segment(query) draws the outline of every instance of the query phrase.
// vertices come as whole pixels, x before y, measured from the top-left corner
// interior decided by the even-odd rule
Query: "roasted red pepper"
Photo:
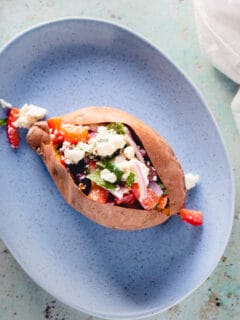
[[[88,195],[88,198],[94,201],[96,201],[102,203],[106,203],[108,198],[108,191],[99,186],[95,185],[92,185],[91,189]]]
[[[191,210],[183,208],[183,209],[180,210],[180,215],[182,220],[186,222],[195,226],[199,226],[202,225],[203,221],[203,216],[201,211]]]
[[[13,124],[17,119],[19,115],[19,109],[15,108],[10,108],[8,111],[8,116],[6,126],[6,131],[8,140],[12,148],[16,149],[17,147],[18,149],[19,142],[19,138],[18,131],[14,124]]]
[[[158,207],[160,199],[161,199],[152,189],[148,188],[147,189],[147,197],[144,199],[140,201],[139,196],[140,198],[139,185],[138,183],[134,183],[132,186],[132,190],[134,194],[139,201],[142,206],[145,210],[150,210],[155,209]]]
[[[82,130],[79,126],[73,126],[70,128],[66,127],[66,128],[62,126],[62,121],[60,117],[55,117],[57,118],[52,118],[47,120],[48,125],[52,139],[53,144],[60,144],[64,142],[62,141],[67,141],[72,144],[77,144],[79,141],[86,142],[89,140],[90,136],[87,129]]]
[[[131,192],[128,193],[123,195],[124,196],[120,199],[116,197],[115,198],[114,200],[116,204],[123,204],[131,206],[136,200],[136,199],[135,195]]]

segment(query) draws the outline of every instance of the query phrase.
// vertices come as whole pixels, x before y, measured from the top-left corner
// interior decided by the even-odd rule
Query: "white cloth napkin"
[[[228,77],[240,85],[240,0],[194,0],[195,16],[199,41],[201,49],[213,65]],[[231,109],[235,119],[237,127],[240,133],[240,89],[232,101]]]

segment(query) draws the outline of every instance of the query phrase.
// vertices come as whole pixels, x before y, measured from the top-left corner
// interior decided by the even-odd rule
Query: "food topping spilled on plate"
[[[16,149],[19,145],[19,139],[18,128],[26,128],[28,129],[38,121],[44,118],[46,114],[47,110],[41,107],[36,106],[32,104],[25,104],[19,109],[14,107],[8,102],[0,98],[0,106],[7,109],[7,117],[0,119],[0,127],[6,125],[6,132],[8,140],[12,148]]]

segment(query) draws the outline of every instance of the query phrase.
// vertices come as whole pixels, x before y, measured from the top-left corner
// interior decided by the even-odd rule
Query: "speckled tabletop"
[[[151,319],[154,320],[160,319],[167,320],[174,319],[178,320],[203,319],[219,320],[240,319],[240,252],[238,247],[240,240],[239,227],[240,223],[240,140],[230,110],[230,103],[237,90],[237,86],[213,68],[202,55],[198,46],[192,4],[190,0],[145,0],[100,0],[57,0],[0,0],[0,45],[2,45],[12,37],[24,29],[41,22],[67,16],[80,16],[107,19],[123,25],[142,35],[168,55],[178,66],[182,68],[202,93],[219,126],[232,163],[235,178],[236,194],[236,201],[235,216],[232,234],[224,254],[215,271],[200,288],[179,304]],[[41,320],[45,319],[62,320],[89,320],[94,318],[88,315],[82,314],[60,303],[40,288],[24,273],[3,243],[0,241],[0,320]]]

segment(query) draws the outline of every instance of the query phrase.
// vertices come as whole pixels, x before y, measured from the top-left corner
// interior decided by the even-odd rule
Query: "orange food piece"
[[[61,117],[54,117],[56,118],[51,118],[47,120],[48,126],[50,130],[51,128],[54,132],[55,129],[60,130],[61,128]]]
[[[164,195],[159,198],[158,206],[158,210],[160,210],[164,209],[167,205],[168,200],[168,196],[166,195]]]
[[[62,125],[62,121],[61,117],[56,117],[47,120],[48,126],[50,130],[50,134],[53,134],[54,136],[52,139],[53,144],[60,144],[64,141],[67,141],[72,144],[76,144],[81,141],[83,142],[87,142],[89,140],[90,136],[87,129],[84,128],[84,129],[80,126],[69,126],[63,127]]]
[[[66,141],[70,142],[72,144],[76,144],[81,141],[86,143],[89,140],[90,136],[87,129],[83,129],[82,127],[78,126],[75,126],[71,127],[61,128],[61,132],[62,131]]]
[[[65,139],[63,132],[61,130],[61,119],[60,117],[57,117],[49,119],[47,121],[51,136],[52,134],[52,143],[55,144],[62,144]]]

